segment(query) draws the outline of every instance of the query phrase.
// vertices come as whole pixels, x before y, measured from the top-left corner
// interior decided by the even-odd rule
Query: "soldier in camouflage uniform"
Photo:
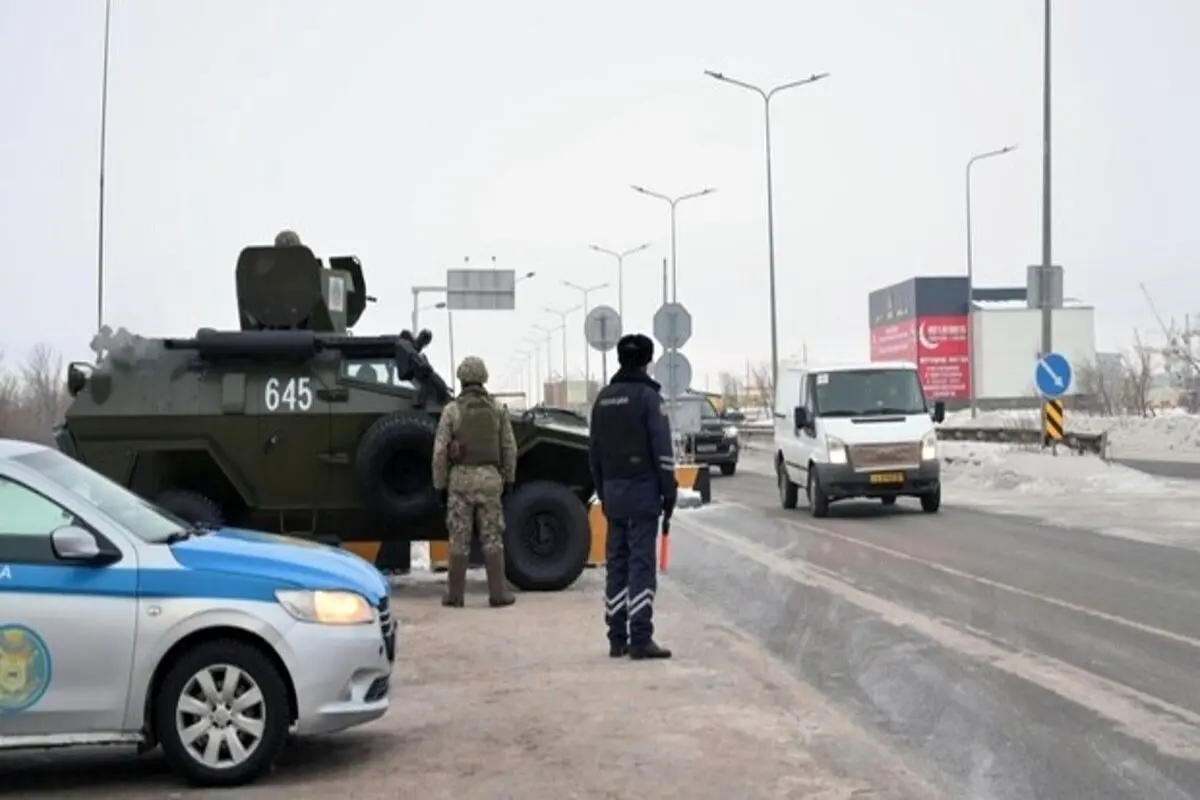
[[[456,372],[461,388],[460,395],[443,410],[436,433],[433,458],[433,485],[445,499],[450,550],[447,593],[442,604],[451,607],[462,607],[472,531],[478,529],[485,560],[489,592],[489,602],[492,607],[510,606],[515,602],[506,585],[502,536],[504,521],[502,498],[512,488],[516,478],[516,441],[508,415],[484,389],[488,374],[483,359],[468,355],[459,365]]]
[[[274,247],[287,247],[302,246],[301,241],[297,233],[291,230],[282,230],[275,238]]]

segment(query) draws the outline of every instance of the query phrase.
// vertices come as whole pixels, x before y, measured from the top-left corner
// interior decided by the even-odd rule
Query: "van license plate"
[[[870,483],[875,484],[886,484],[903,483],[905,479],[905,474],[901,472],[889,472],[887,473],[879,473],[871,474],[869,478]]]
[[[706,445],[702,444],[697,446],[697,452],[702,453],[714,453],[718,450],[716,445]]]

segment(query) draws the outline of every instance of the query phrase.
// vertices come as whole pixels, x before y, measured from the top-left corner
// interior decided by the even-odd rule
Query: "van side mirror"
[[[942,401],[936,401],[931,414],[932,420],[936,423],[942,423],[945,418],[945,403]]]
[[[794,409],[794,427],[798,430],[803,429],[808,426],[809,421],[806,408],[802,406],[799,406]]]

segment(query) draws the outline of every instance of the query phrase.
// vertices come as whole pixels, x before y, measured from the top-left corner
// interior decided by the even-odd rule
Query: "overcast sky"
[[[552,324],[545,306],[568,307],[580,299],[560,282],[614,283],[592,301],[616,304],[614,263],[586,247],[654,246],[626,262],[626,325],[645,331],[661,298],[661,264],[670,244],[668,206],[630,191],[631,182],[671,195],[713,186],[717,193],[679,206],[679,297],[694,314],[695,336],[686,348],[700,384],[769,356],[762,101],[703,76],[704,68],[769,85],[828,70],[830,79],[783,94],[773,101],[780,348],[823,360],[867,359],[867,292],[916,274],[960,274],[964,263],[964,165],[970,154],[1016,143],[1020,150],[978,166],[975,173],[976,271],[981,285],[1021,284],[1025,265],[1040,260],[1041,0],[884,0],[709,2],[705,0],[458,2],[355,0],[114,0],[109,105],[105,323],[146,334],[189,335],[201,326],[236,327],[233,266],[240,248],[294,227],[319,255],[357,253],[379,300],[365,315],[359,332],[393,332],[408,324],[413,284],[437,284],[464,259],[538,274],[519,287],[518,312],[456,314],[456,355],[484,355],[499,383],[534,324]],[[1144,280],[1165,314],[1200,313],[1196,187],[1200,182],[1200,121],[1192,78],[1200,73],[1200,4],[1192,0],[1059,0],[1055,16],[1055,261],[1066,266],[1066,293],[1096,304],[1098,346],[1115,349],[1155,323],[1137,283]],[[0,244],[7,286],[0,345],[15,360],[40,341],[83,359],[95,328],[98,155],[104,0],[0,0]],[[436,365],[448,364],[444,314],[425,311]],[[583,366],[582,319],[576,315],[569,330],[570,370]]]

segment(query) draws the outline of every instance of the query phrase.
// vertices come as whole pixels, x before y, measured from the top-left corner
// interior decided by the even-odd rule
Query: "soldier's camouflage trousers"
[[[465,557],[469,555],[472,532],[478,530],[482,549],[485,553],[499,551],[503,546],[504,515],[502,503],[503,482],[497,469],[489,466],[456,466],[451,469],[447,505],[447,526],[450,554]]]

